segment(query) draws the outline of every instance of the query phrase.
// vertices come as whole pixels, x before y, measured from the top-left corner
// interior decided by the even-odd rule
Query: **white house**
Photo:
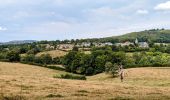
[[[149,44],[146,42],[139,42],[138,45],[139,43],[139,47],[144,48],[149,48]]]
[[[117,43],[114,45],[119,46],[123,46],[121,47],[127,46],[134,45],[134,43],[127,41],[128,42],[121,43]]]
[[[44,48],[49,49],[55,49],[55,47],[50,45],[51,44],[46,44],[46,47]]]
[[[68,50],[72,50],[74,46],[74,44],[60,44],[56,47],[59,49],[63,50],[67,49]]]
[[[75,46],[78,47],[90,47],[91,45],[91,43],[89,42],[82,42],[84,43],[79,43]]]
[[[108,46],[112,46],[113,44],[110,42],[105,42],[107,43],[103,43]]]
[[[83,47],[90,47],[91,45],[91,43],[89,42],[84,42],[80,45]]]

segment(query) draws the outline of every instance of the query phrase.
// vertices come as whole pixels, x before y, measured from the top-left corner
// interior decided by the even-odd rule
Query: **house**
[[[149,48],[149,44],[146,42],[139,42],[138,44],[140,48]]]
[[[82,42],[84,43],[79,43],[75,46],[78,47],[90,47],[91,45],[91,43],[89,42]]]
[[[89,42],[83,42],[82,44],[81,42],[81,47],[90,47],[91,45],[91,43]]]
[[[134,45],[134,43],[127,41],[128,42],[121,43],[117,43],[114,45],[119,46],[123,46],[121,47],[127,46]]]
[[[102,47],[107,46],[103,43],[94,43],[92,44],[96,47]]]
[[[91,43],[96,47],[99,47],[100,45],[101,44],[94,42],[95,43]]]
[[[137,38],[136,37],[135,44],[139,45],[140,48],[149,48],[149,44],[146,42],[139,42]]]
[[[59,44],[57,47],[57,49],[64,50],[72,50],[74,46],[74,44]]]
[[[45,48],[48,50],[49,49],[53,49],[54,51],[55,47],[50,45],[51,44],[47,44]]]
[[[9,51],[11,49],[7,48],[4,48],[4,50]]]
[[[103,43],[107,46],[111,46],[114,45],[110,42]]]

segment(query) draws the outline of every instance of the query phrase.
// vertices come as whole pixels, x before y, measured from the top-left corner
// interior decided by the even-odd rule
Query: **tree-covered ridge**
[[[170,43],[170,30],[160,29],[153,29],[149,30],[146,30],[138,32],[133,32],[118,36],[109,37],[101,38],[84,39],[77,39],[76,42],[109,42],[116,43],[123,42],[127,41],[134,42],[136,38],[141,42],[145,42],[160,43]]]
[[[168,30],[160,29],[162,30],[158,29],[154,29],[150,30],[147,30],[139,32],[134,32],[120,36],[114,37],[112,37],[112,39],[116,39],[120,42],[127,41],[134,41],[137,37],[139,40],[140,41],[145,41],[149,42],[152,41],[150,42],[165,43],[170,43],[170,30]]]

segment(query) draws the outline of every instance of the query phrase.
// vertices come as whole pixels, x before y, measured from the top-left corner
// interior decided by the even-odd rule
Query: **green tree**
[[[7,53],[7,59],[11,62],[21,61],[20,60],[20,56],[18,52],[14,51],[11,51]]]
[[[41,61],[42,59],[43,64],[51,64],[52,62],[52,57],[48,54],[44,54],[40,56]]]
[[[79,51],[79,48],[75,46],[74,46],[72,50],[73,51]]]
[[[71,72],[76,72],[77,69],[82,66],[81,64],[81,60],[83,53],[78,52],[75,56],[74,60],[72,61],[71,68]]]
[[[116,64],[113,65],[111,62],[107,62],[105,65],[105,71],[107,74],[111,74],[114,78],[115,77],[118,75],[119,66]]]
[[[95,60],[95,72],[96,74],[99,73],[103,72],[105,70],[106,56],[104,55],[99,55],[101,56],[97,56],[97,58]]]
[[[170,45],[168,45],[166,49],[166,52],[170,54]]]
[[[22,59],[23,62],[34,62],[35,58],[35,55],[31,54],[24,56]]]
[[[88,67],[86,70],[86,75],[93,75],[94,71],[95,70],[91,67]]]
[[[66,70],[66,71],[71,72],[72,61],[74,60],[77,53],[76,51],[70,51],[67,55],[66,54],[62,60],[62,63],[64,66]]]
[[[114,63],[123,64],[125,61],[126,56],[125,52],[114,52],[110,55],[112,58],[112,63]]]

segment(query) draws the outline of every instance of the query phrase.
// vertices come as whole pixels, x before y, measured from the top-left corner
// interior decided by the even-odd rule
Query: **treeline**
[[[127,66],[132,66],[132,64],[135,68],[135,66],[138,67],[148,67],[146,66],[150,67],[149,66],[153,67],[157,67],[166,66],[164,67],[170,66],[170,55],[166,53],[156,52],[143,52],[139,53],[134,53],[133,56],[129,57],[128,61],[129,60],[131,63],[131,64]]]
[[[93,51],[92,54],[85,54],[81,52],[76,51],[72,51],[64,57],[63,62],[63,63],[65,67],[66,71],[75,73],[79,74],[88,75],[92,75],[100,73],[105,71],[105,66],[106,62],[117,63],[123,63],[123,62],[125,58],[125,53],[123,52],[113,52],[101,50],[96,50],[98,51]]]
[[[37,56],[34,54],[27,54],[21,55],[19,52],[15,51],[11,51],[4,53],[0,53],[0,61],[15,62],[19,62],[28,64],[32,64],[36,65],[45,66],[49,64],[62,64],[61,58],[63,57],[57,57],[53,58],[48,54],[43,54],[39,56]]]
[[[160,66],[158,67],[165,66],[170,66],[170,55],[166,53],[156,52],[139,52],[133,53],[131,54],[119,51],[118,52],[112,51],[113,50],[109,47],[106,48],[101,50],[93,50],[91,54],[87,54],[77,51],[72,51],[67,54],[64,58],[63,61],[66,71],[80,74],[87,75],[92,75],[107,71],[108,73],[108,67],[110,71],[111,70],[115,69],[118,65],[124,65],[125,68],[138,67],[145,67],[149,66],[154,67]],[[113,70],[112,72],[114,72]]]

